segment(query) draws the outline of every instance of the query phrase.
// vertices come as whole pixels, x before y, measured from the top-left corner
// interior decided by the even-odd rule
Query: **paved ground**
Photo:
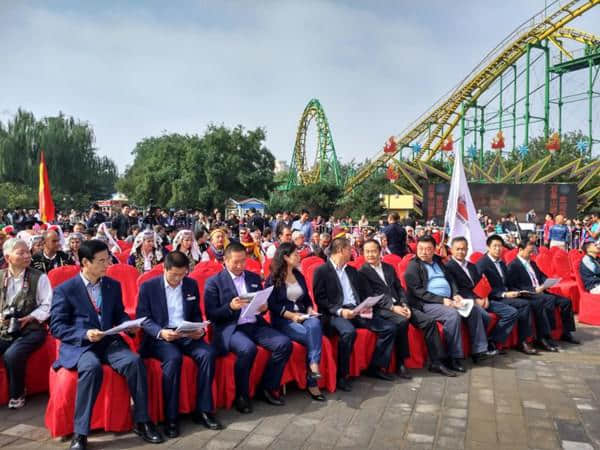
[[[385,382],[362,377],[354,382],[354,392],[329,394],[327,404],[311,401],[307,395],[292,388],[288,393],[286,406],[279,408],[256,402],[254,415],[243,416],[234,411],[219,411],[219,417],[228,428],[222,432],[212,432],[195,425],[188,418],[182,421],[182,437],[167,442],[164,446],[175,448],[234,448],[312,449],[352,447],[362,449],[406,448],[411,449],[556,449],[600,449],[600,328],[580,327],[577,336],[585,342],[583,346],[564,346],[559,354],[545,353],[537,357],[529,357],[513,351],[495,360],[492,364],[473,367],[464,375],[451,379],[431,374],[424,370],[414,371],[415,379],[411,382]],[[69,441],[51,440],[42,425],[46,396],[32,397],[24,409],[14,412],[3,407],[0,411],[0,446],[7,448],[67,448]],[[146,445],[132,434],[93,433],[90,439],[90,449],[160,448],[153,445]]]

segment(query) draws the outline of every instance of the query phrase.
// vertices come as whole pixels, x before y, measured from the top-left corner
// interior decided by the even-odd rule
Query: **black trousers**
[[[396,324],[396,337],[395,341],[396,349],[396,356],[399,363],[410,356],[409,346],[408,329],[409,323],[423,331],[431,365],[436,364],[445,359],[447,356],[438,330],[436,321],[423,312],[417,309],[411,308],[411,316],[409,320],[404,317],[389,310],[379,310],[377,313],[383,318],[395,324]]]
[[[517,318],[518,328],[519,343],[523,342],[529,337],[533,335],[530,318],[531,308],[530,302],[526,299],[522,298],[506,298],[498,301],[500,301],[515,308],[518,314]]]
[[[147,379],[145,367],[141,357],[130,350],[128,346],[118,337],[108,337],[109,343],[101,341],[82,354],[77,364],[78,380],[75,407],[74,432],[85,436],[89,433],[92,410],[102,384],[103,373],[101,364],[107,364],[118,373],[126,378],[130,393],[134,402],[134,419],[136,423],[149,421],[147,402],[148,391],[147,386]]]
[[[30,355],[44,343],[47,333],[45,330],[32,330],[13,340],[4,340],[0,339],[0,350],[7,373],[9,384],[9,398],[14,399],[23,397],[25,388],[25,371],[27,361]]]
[[[563,325],[563,333],[569,333],[575,331],[575,324],[571,301],[567,298],[546,292],[535,295],[540,298],[546,308],[546,312],[550,328],[555,330],[556,326],[556,323],[554,311],[558,306]]]
[[[339,335],[338,350],[338,378],[346,378],[349,373],[350,358],[352,353],[356,335],[356,328],[365,328],[377,334],[376,347],[371,361],[371,365],[377,368],[387,368],[390,363],[393,346],[396,334],[396,325],[376,315],[371,319],[365,319],[358,317],[350,320],[335,316],[330,317],[329,326]]]

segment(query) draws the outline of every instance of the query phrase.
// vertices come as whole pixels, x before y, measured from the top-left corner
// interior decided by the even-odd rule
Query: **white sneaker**
[[[14,399],[10,399],[8,404],[8,408],[11,409],[18,409],[24,407],[25,403],[25,397],[19,397],[21,398]]]

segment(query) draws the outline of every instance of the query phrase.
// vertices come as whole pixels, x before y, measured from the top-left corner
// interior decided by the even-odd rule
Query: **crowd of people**
[[[443,228],[390,214],[373,227],[364,216],[358,221],[314,218],[304,209],[297,216],[286,211],[265,217],[252,209],[241,220],[233,215],[224,221],[218,210],[207,216],[199,212],[149,210],[145,216],[126,205],[109,218],[94,205],[85,217],[74,213],[59,216],[55,224],[42,224],[31,211],[17,211],[0,215],[0,221],[7,222],[0,233],[2,248],[0,278],[0,351],[7,369],[11,410],[25,406],[24,373],[28,356],[43,343],[48,331],[62,344],[55,366],[78,371],[73,448],[86,448],[92,410],[102,382],[102,364],[107,364],[126,378],[134,405],[135,432],[148,442],[159,443],[179,435],[178,410],[182,356],[189,355],[197,365],[195,422],[213,430],[223,428],[213,409],[212,387],[216,356],[235,353],[235,408],[241,413],[251,413],[250,373],[259,345],[271,352],[258,392],[272,406],[285,404],[280,381],[294,341],[307,348],[307,392],[314,401],[327,400],[319,388],[322,336],[337,336],[337,389],[351,392],[350,363],[358,329],[365,328],[376,334],[376,348],[366,374],[387,381],[413,377],[403,363],[409,356],[408,324],[422,329],[429,356],[428,370],[451,378],[466,371],[461,323],[467,323],[472,361],[477,364],[506,352],[502,345],[517,326],[519,351],[532,356],[542,351],[558,352],[560,344],[551,338],[557,307],[564,327],[561,341],[577,345],[571,300],[550,292],[545,286],[546,276],[531,259],[541,245],[581,248],[585,254],[579,270],[587,291],[600,294],[599,223],[597,214],[569,223],[561,216],[547,216],[540,236],[534,230],[526,230],[509,214],[501,228],[487,229],[487,217],[479,216],[487,233],[487,253],[474,264],[468,261],[468,240],[459,236],[447,242]],[[105,335],[105,331],[130,319],[125,312],[119,283],[105,275],[109,265],[119,263],[131,264],[141,275],[161,265],[163,274],[140,285],[136,312],[143,334],[141,346],[135,353],[119,335]],[[160,360],[162,368],[165,422],[162,434],[149,417],[146,371],[143,361],[147,356]],[[187,274],[207,260],[223,268],[207,280],[203,293]],[[51,289],[47,273],[66,264],[80,266],[79,275]],[[253,293],[272,286],[268,302],[253,314],[246,313]],[[383,261],[387,255],[412,256],[400,279],[395,267]],[[199,323],[209,320],[213,331],[210,343],[203,328],[176,331],[185,322]],[[311,255],[322,260],[309,280],[300,263]],[[504,248],[517,247],[517,257],[508,265],[500,258]],[[484,274],[491,288],[488,295],[478,295],[476,287]],[[488,336],[490,312],[498,316],[498,322]],[[380,296],[377,302],[365,309],[357,308],[363,301]],[[395,374],[388,372],[394,352],[397,361]],[[444,340],[437,329],[437,321],[443,324]],[[567,237],[578,226],[577,240]],[[203,298],[206,317],[201,312],[199,298]],[[259,270],[247,270],[253,261]]]

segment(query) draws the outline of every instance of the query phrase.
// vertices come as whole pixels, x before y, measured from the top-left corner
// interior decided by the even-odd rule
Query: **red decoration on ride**
[[[397,144],[392,135],[386,142],[384,146],[384,153],[395,153],[397,149]]]
[[[388,166],[386,173],[386,177],[390,182],[394,182],[395,181],[399,178],[399,174],[396,172],[392,166]]]
[[[453,149],[453,136],[451,135],[445,139],[442,144],[441,149],[443,151],[452,151]]]
[[[551,136],[546,144],[546,149],[552,153],[556,152],[554,151],[560,150],[560,138],[559,134],[556,132],[551,135]]]
[[[502,130],[500,130],[493,139],[491,144],[491,148],[494,149],[503,149],[505,146],[504,138]]]

